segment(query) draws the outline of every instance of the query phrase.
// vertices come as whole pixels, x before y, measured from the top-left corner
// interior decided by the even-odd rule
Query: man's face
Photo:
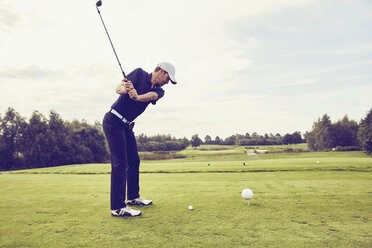
[[[160,70],[158,75],[158,82],[157,82],[160,87],[161,87],[166,84],[168,84],[170,79],[168,73],[163,70]]]

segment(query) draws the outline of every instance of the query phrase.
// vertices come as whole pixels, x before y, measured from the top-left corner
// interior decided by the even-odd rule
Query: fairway
[[[137,218],[115,218],[110,216],[109,207],[109,188],[110,182],[109,165],[78,165],[10,172],[3,172],[0,177],[1,211],[0,247],[220,247],[372,247],[372,189],[371,158],[360,152],[327,153],[265,154],[247,158],[242,154],[240,146],[234,149],[223,151],[229,159],[225,160],[217,151],[198,151],[200,155],[183,159],[156,161],[144,161],[140,171],[141,195],[154,201],[154,205],[141,208],[143,215]],[[254,193],[250,206],[241,198],[241,191],[245,188],[251,188]],[[249,162],[247,166],[240,165],[244,157]],[[197,151],[190,150],[185,152],[197,154]],[[195,210],[188,210],[189,205],[193,206]],[[204,161],[210,161],[210,167]]]

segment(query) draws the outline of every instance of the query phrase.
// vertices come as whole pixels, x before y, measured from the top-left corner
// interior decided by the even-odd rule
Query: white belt
[[[113,113],[115,115],[125,123],[129,125],[130,125],[133,123],[129,121],[114,109],[110,109],[109,113],[110,112]]]

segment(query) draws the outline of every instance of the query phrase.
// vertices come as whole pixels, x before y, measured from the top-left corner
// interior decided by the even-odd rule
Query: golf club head
[[[102,1],[100,0],[96,3],[96,6],[97,8],[101,6],[102,5]]]

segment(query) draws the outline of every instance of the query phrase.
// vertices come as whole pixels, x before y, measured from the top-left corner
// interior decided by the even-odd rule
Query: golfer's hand
[[[134,89],[132,82],[126,79],[125,78],[122,82],[126,91],[129,92]]]
[[[138,95],[136,89],[133,88],[132,90],[128,92],[129,96],[132,100],[138,100]]]
[[[118,94],[125,94],[130,93],[128,92],[134,89],[132,82],[128,80],[125,77],[117,87],[116,90],[117,95]]]

